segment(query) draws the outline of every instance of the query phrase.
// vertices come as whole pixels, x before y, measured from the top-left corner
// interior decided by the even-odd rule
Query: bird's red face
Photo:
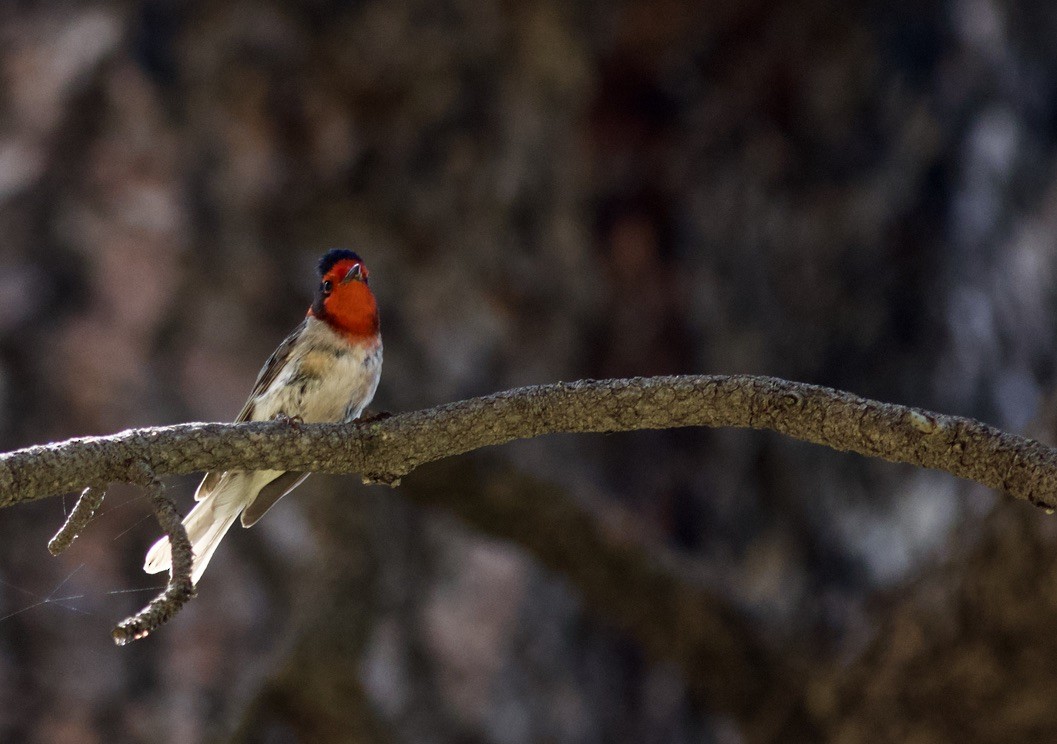
[[[321,276],[313,304],[309,311],[310,315],[324,321],[351,341],[358,341],[375,337],[380,329],[376,300],[368,285],[368,271],[361,259],[350,251],[332,251],[326,255],[320,265]]]

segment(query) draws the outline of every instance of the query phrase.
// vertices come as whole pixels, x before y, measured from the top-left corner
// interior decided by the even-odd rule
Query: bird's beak
[[[364,279],[363,273],[361,265],[357,263],[353,265],[351,269],[345,275],[341,282],[342,284],[346,284],[351,281],[363,281]]]

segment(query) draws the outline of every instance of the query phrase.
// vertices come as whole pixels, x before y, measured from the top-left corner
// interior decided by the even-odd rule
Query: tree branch
[[[165,493],[163,485],[149,468],[140,463],[141,483],[147,492],[152,508],[159,523],[170,542],[172,555],[170,575],[166,588],[145,607],[134,615],[125,619],[114,629],[112,636],[116,644],[124,645],[147,636],[161,625],[171,619],[195,593],[191,577],[193,558],[191,545],[179,514],[172,501]]]
[[[369,481],[393,483],[422,464],[488,446],[550,433],[605,432],[697,426],[768,429],[799,439],[840,450],[941,470],[1003,491],[1049,509],[1057,508],[1057,451],[1033,440],[1004,432],[974,420],[870,400],[833,389],[765,377],[743,376],[679,376],[561,383],[523,388],[375,420],[345,424],[301,424],[294,422],[264,422],[233,424],[190,424],[133,430],[23,449],[0,456],[0,507],[111,481],[137,482],[137,470],[145,462],[158,476],[222,469],[271,469],[361,474]]]
[[[94,516],[105,496],[105,488],[90,486],[86,486],[62,527],[48,543],[49,552],[56,556],[64,552],[80,534]]]
[[[573,584],[586,609],[634,638],[651,658],[665,660],[679,668],[693,697],[707,709],[734,716],[756,728],[786,713],[803,680],[793,658],[770,649],[726,601],[678,569],[670,551],[606,525],[561,488],[499,461],[463,458],[427,467],[422,477],[408,480],[400,495],[421,506],[445,509],[482,533],[523,547],[540,563]]]

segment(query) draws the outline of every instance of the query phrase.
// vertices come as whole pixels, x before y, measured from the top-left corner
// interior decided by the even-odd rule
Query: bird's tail
[[[233,498],[223,498],[225,488],[218,487],[199,501],[183,521],[191,545],[194,558],[191,577],[193,583],[197,584],[221,540],[227,532],[245,505],[243,499]],[[168,537],[162,537],[148,551],[143,568],[146,573],[159,573],[171,569],[171,551]],[[228,487],[239,487],[238,483],[229,483]]]

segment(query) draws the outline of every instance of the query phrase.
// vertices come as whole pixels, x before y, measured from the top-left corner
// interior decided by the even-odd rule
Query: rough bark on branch
[[[26,448],[0,456],[0,507],[111,481],[136,481],[138,469],[147,464],[158,476],[224,469],[272,469],[361,474],[368,480],[392,483],[424,463],[489,446],[550,433],[606,432],[698,426],[766,429],[839,450],[941,470],[1049,508],[1057,508],[1057,451],[1033,440],[998,430],[975,420],[870,400],[834,389],[758,376],[674,376],[578,382],[526,387],[363,423],[310,425],[287,422],[228,424],[189,424],[132,430],[108,436],[73,439],[65,442]]]

